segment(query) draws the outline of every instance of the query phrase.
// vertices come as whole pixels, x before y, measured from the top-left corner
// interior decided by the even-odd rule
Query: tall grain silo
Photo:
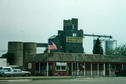
[[[13,57],[14,55],[14,59],[12,63],[12,64],[16,65],[23,66],[23,42],[8,42],[8,53],[12,55]]]
[[[30,58],[34,57],[36,54],[36,48],[37,44],[33,42],[25,42],[23,46],[23,50],[24,62],[28,62],[26,61],[30,60]]]

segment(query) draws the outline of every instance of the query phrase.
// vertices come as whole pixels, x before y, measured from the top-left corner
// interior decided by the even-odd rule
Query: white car
[[[6,70],[2,67],[0,67],[0,75],[1,77],[4,72],[8,72],[8,70]]]
[[[8,71],[2,73],[2,76],[30,76],[31,74],[31,72],[27,71],[23,71],[20,69],[13,69],[10,67],[6,67],[3,69]]]

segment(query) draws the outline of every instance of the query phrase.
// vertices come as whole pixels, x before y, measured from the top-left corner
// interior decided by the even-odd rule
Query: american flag
[[[57,50],[57,48],[55,44],[51,41],[49,39],[48,50]]]

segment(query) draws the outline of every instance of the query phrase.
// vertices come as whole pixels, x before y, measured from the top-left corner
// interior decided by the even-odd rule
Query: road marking
[[[103,81],[105,80],[95,79],[74,79],[70,80],[67,81]]]
[[[24,79],[20,80],[0,80],[0,82],[21,82],[24,81],[22,82],[33,81],[31,79]]]

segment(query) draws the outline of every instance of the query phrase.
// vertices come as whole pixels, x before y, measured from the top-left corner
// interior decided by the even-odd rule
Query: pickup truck
[[[27,71],[23,71],[20,69],[14,69],[11,67],[3,67],[3,72],[1,72],[1,75],[4,76],[30,76],[31,74],[31,72]]]

